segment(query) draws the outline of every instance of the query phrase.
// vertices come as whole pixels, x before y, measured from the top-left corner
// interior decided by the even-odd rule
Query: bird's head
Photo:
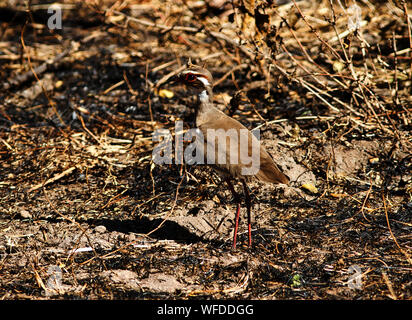
[[[210,72],[206,69],[197,65],[192,64],[189,60],[186,68],[172,79],[176,82],[185,84],[187,88],[196,93],[200,93],[206,90],[207,93],[211,92],[213,85],[213,78]]]

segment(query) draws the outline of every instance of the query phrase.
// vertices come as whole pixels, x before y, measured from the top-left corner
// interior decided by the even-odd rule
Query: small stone
[[[159,90],[158,94],[160,97],[169,99],[173,98],[174,94],[172,91],[164,89],[160,89],[162,90]]]
[[[30,212],[24,209],[21,209],[19,213],[21,218],[25,219],[29,219],[33,217],[32,216]]]
[[[314,194],[317,194],[318,193],[318,189],[311,183],[305,183],[301,185],[301,189],[302,188]]]
[[[105,226],[101,225],[95,227],[95,231],[99,233],[105,233],[107,230]]]

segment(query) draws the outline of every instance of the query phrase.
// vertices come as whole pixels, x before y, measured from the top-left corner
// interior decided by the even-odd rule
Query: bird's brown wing
[[[287,184],[289,180],[279,169],[272,158],[266,151],[255,136],[244,126],[236,120],[220,112],[217,117],[215,112],[214,118],[202,123],[199,127],[200,131],[203,133],[205,158],[209,164],[211,164],[219,170],[225,172],[233,177],[248,179],[253,176],[262,181],[274,183],[282,183]]]

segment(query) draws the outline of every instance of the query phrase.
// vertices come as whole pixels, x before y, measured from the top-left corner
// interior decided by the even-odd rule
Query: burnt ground
[[[412,11],[403,2],[362,4],[361,32],[350,32],[334,40],[335,36],[347,30],[350,11],[328,1],[286,3],[276,6],[268,2],[256,3],[254,9],[227,1],[195,2],[150,1],[96,1],[86,6],[82,1],[62,1],[62,29],[49,30],[47,6],[33,0],[29,9],[23,1],[0,2],[0,74],[3,81],[0,98],[0,299],[188,299],[196,298],[237,299],[412,299],[412,246],[411,105],[412,41],[404,13]],[[174,133],[175,120],[183,120],[187,129],[192,126],[194,97],[188,96],[183,87],[172,87],[163,83],[190,57],[194,63],[205,63],[215,77],[215,104],[251,129],[259,127],[263,143],[292,182],[288,187],[251,182],[254,247],[248,248],[244,207],[242,213],[237,250],[231,249],[235,203],[219,176],[207,167],[182,165],[156,165],[150,160],[154,146],[151,133],[162,127]]]

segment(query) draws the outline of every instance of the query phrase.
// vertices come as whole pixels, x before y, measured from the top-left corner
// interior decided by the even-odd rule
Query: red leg
[[[233,249],[236,249],[236,242],[238,229],[240,212],[240,202],[241,202],[239,194],[235,191],[234,187],[229,178],[226,178],[226,181],[231,192],[234,198],[237,203],[237,209],[235,217],[235,226],[233,240]]]
[[[240,210],[240,203],[237,204],[237,209],[235,219],[235,226],[233,240],[233,246],[232,244],[233,249],[236,249],[236,241],[238,229],[239,220]]]
[[[246,184],[245,180],[242,180],[243,187],[245,196],[245,200],[247,209],[248,227],[248,234],[249,246],[250,248],[252,244],[251,225],[251,200],[247,185]]]

